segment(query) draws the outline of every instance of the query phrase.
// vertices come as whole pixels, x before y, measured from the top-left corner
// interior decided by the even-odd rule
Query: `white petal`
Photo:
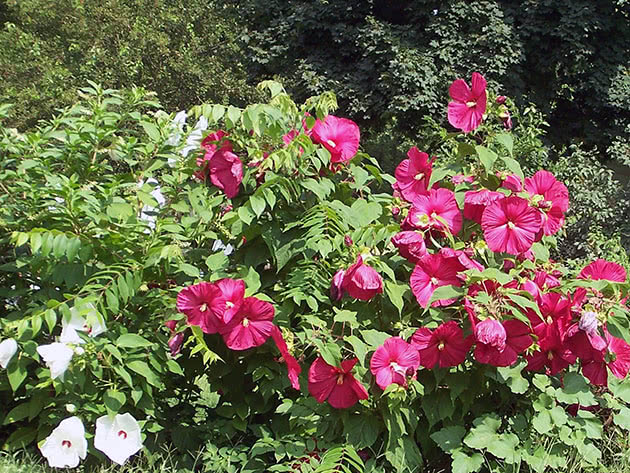
[[[124,414],[118,414],[114,417],[103,416],[96,420],[96,430],[94,440],[94,446],[113,461],[121,465],[125,463],[128,458],[137,452],[142,448],[141,432],[138,423],[128,412]],[[124,435],[120,434],[124,431]]]
[[[16,353],[18,348],[17,342],[14,339],[10,338],[5,340],[0,343],[0,366],[5,370],[13,357]]]
[[[47,459],[50,466],[60,468],[69,467],[73,468],[78,466],[80,459],[85,459],[87,454],[87,442],[84,427],[79,417],[73,416],[62,421],[51,433],[40,448],[40,450]],[[69,446],[64,444],[64,442],[70,442]]]
[[[37,347],[37,351],[47,365],[50,369],[52,380],[60,376],[63,380],[63,375],[67,369],[74,353],[74,351],[64,343],[53,343],[48,345],[44,345]]]

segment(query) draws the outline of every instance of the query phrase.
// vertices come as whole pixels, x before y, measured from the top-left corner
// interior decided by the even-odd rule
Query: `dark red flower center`
[[[127,438],[127,434],[124,430],[120,430],[117,435],[119,435],[117,436],[123,439],[123,440]]]
[[[63,440],[61,443],[62,447],[66,447],[69,448],[73,445],[72,444],[69,440]]]

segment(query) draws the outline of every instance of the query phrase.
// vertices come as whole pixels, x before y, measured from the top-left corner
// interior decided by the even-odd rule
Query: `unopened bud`
[[[497,96],[496,101],[497,104],[504,104],[506,100],[506,96],[500,95],[501,96]]]
[[[66,411],[71,414],[76,412],[76,406],[73,404],[66,404],[65,407]]]
[[[345,235],[344,240],[344,242],[345,246],[349,247],[353,245],[353,241],[349,235]]]

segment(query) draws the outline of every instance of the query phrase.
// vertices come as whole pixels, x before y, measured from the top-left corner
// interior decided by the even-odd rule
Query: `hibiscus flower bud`
[[[353,245],[353,241],[349,235],[345,235],[344,240],[344,242],[345,246],[349,247]]]
[[[496,97],[496,103],[501,105],[505,103],[506,99],[506,96],[501,95]]]
[[[363,263],[362,257],[358,256],[355,264],[349,267],[344,276],[342,286],[345,291],[353,298],[363,300],[369,300],[377,294],[383,292],[383,284],[382,279],[378,272],[373,268]]]
[[[504,326],[498,321],[496,319],[488,318],[476,325],[475,332],[476,339],[481,343],[495,347],[500,351],[501,351],[505,348],[507,335]]]
[[[170,319],[172,320],[168,320],[164,325],[172,332],[175,331],[176,325],[177,325],[177,321],[173,319]]]
[[[578,325],[579,329],[589,334],[593,334],[597,331],[598,325],[597,314],[592,311],[584,311],[581,315]]]
[[[339,269],[335,274],[332,280],[330,291],[330,296],[331,300],[335,301],[339,301],[343,296],[343,291],[342,286],[345,274],[345,270]]]
[[[400,213],[401,211],[400,207],[396,206],[395,206],[391,208],[391,213],[393,217],[397,217]]]
[[[171,337],[169,341],[168,340],[168,345],[170,349],[171,356],[175,356],[179,354],[181,350],[181,348],[184,338],[184,333],[180,332]]]

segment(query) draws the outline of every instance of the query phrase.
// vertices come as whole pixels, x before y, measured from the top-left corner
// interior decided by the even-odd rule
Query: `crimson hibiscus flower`
[[[221,293],[221,296],[216,298],[211,302],[210,306],[213,312],[225,323],[229,323],[232,319],[239,311],[243,303],[245,291],[245,282],[242,280],[235,280],[226,278],[218,281],[215,284]]]
[[[399,337],[392,337],[384,341],[383,345],[379,346],[372,356],[370,363],[370,369],[372,373],[376,378],[376,382],[381,389],[385,390],[390,384],[395,383],[407,388],[407,377],[415,377],[420,361],[418,351],[411,345]]]
[[[199,326],[204,333],[217,333],[222,322],[212,310],[211,305],[216,299],[221,297],[221,291],[214,284],[207,282],[201,282],[182,289],[178,294],[176,304],[177,310],[187,315],[188,324]]]
[[[483,212],[488,205],[497,200],[505,198],[505,195],[499,192],[482,189],[483,190],[471,191],[466,192],[464,203],[464,217],[481,224]]]
[[[368,399],[369,396],[365,388],[352,374],[352,370],[358,361],[358,358],[342,361],[341,367],[332,366],[327,363],[322,357],[318,357],[310,367],[308,377],[308,389],[312,396],[316,399],[318,403],[322,403],[327,400],[332,407],[341,409],[350,407],[360,400]]]
[[[416,330],[411,339],[411,344],[418,349],[420,357],[420,364],[426,368],[431,369],[437,365],[441,368],[456,366],[462,363],[465,359],[472,344],[472,336],[464,337],[464,332],[455,321],[449,321],[442,324],[433,330],[423,327]]]
[[[486,85],[486,79],[480,74],[475,71],[472,75],[472,90],[463,79],[458,79],[453,82],[449,89],[449,95],[454,100],[448,103],[448,120],[451,125],[467,133],[477,128],[483,120],[483,116],[486,110],[487,100]]]
[[[237,314],[233,317],[229,323],[219,327],[219,331],[228,347],[233,350],[243,350],[262,345],[270,336],[274,325],[272,322],[275,311],[273,305],[267,302],[254,297],[248,297],[243,300],[241,308]]]
[[[564,213],[568,210],[569,200],[568,190],[564,184],[556,180],[552,173],[541,169],[530,178],[525,179],[525,190],[532,196],[534,204],[541,212],[542,220],[542,229],[545,235],[553,235],[561,228],[564,223]]]

